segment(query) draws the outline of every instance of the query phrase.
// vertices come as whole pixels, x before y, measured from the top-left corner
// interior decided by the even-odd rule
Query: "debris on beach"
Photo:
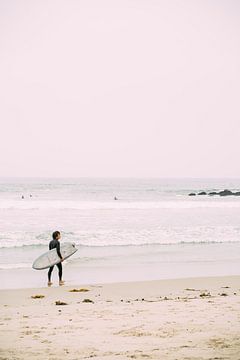
[[[91,290],[85,288],[75,289],[75,288],[68,291],[70,292],[87,292]]]
[[[201,291],[198,289],[190,288],[186,288],[185,291]]]
[[[86,303],[93,303],[95,302],[90,299],[85,299],[81,302]]]
[[[221,293],[218,295],[223,296],[228,296],[228,294],[226,293]]]
[[[59,306],[60,305],[68,305],[68,304],[59,300],[54,302],[56,303],[55,304]]]
[[[36,295],[32,295],[31,298],[36,299],[40,299],[46,297],[44,295],[38,294]]]
[[[197,296],[188,296],[186,297],[178,297],[175,299],[180,300],[187,302],[186,301],[197,299]]]
[[[211,297],[211,296],[210,292],[204,292],[199,295],[201,298],[210,297]]]

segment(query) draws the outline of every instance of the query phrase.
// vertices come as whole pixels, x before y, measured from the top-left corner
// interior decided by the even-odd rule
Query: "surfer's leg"
[[[57,264],[58,269],[59,273],[58,272],[59,278],[59,282],[63,281],[62,280],[62,263],[61,262]]]
[[[49,268],[48,275],[48,281],[50,284],[51,280],[51,276],[54,266],[52,266]]]

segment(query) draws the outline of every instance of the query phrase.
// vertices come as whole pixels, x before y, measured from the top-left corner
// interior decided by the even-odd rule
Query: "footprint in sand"
[[[42,340],[41,343],[44,343],[51,344],[52,342],[48,340]]]
[[[32,331],[25,331],[21,334],[26,335],[32,335]]]
[[[146,358],[147,359],[148,358],[152,358],[152,356],[147,354],[141,354],[137,353],[139,354],[128,355],[129,358],[133,359]]]
[[[32,335],[41,333],[41,331],[33,331],[30,330],[22,332],[22,334],[27,335]]]
[[[112,334],[114,335],[119,335],[129,337],[133,337],[131,336],[138,337],[146,336],[150,336],[154,335],[150,332],[140,330],[140,328],[132,328],[128,329],[121,330],[118,332]]]
[[[221,348],[221,349],[225,348],[229,348],[231,346],[225,339],[221,338],[213,338],[211,339],[210,339],[208,343],[211,346],[209,347],[217,348]]]

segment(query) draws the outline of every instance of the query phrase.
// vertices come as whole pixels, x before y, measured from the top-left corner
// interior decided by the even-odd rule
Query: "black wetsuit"
[[[60,242],[56,239],[54,239],[50,241],[49,246],[49,250],[56,248],[57,253],[60,259],[62,259],[62,256],[60,250]],[[63,280],[62,279],[62,264],[61,262],[57,264],[56,264],[58,268],[59,272],[59,281]],[[51,282],[51,276],[54,266],[53,266],[49,268],[48,275],[48,281]]]

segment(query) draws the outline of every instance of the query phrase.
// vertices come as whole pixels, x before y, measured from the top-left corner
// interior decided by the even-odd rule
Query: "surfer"
[[[60,263],[56,264],[58,268],[59,281],[59,285],[61,286],[64,285],[64,281],[62,279],[62,262],[64,259],[61,254],[60,249],[60,244],[59,240],[61,239],[61,235],[59,231],[55,231],[52,235],[52,239],[49,244],[49,250],[56,248],[57,253],[61,261]],[[48,286],[51,286],[52,284],[51,280],[51,276],[54,266],[52,266],[49,268],[48,275]]]

